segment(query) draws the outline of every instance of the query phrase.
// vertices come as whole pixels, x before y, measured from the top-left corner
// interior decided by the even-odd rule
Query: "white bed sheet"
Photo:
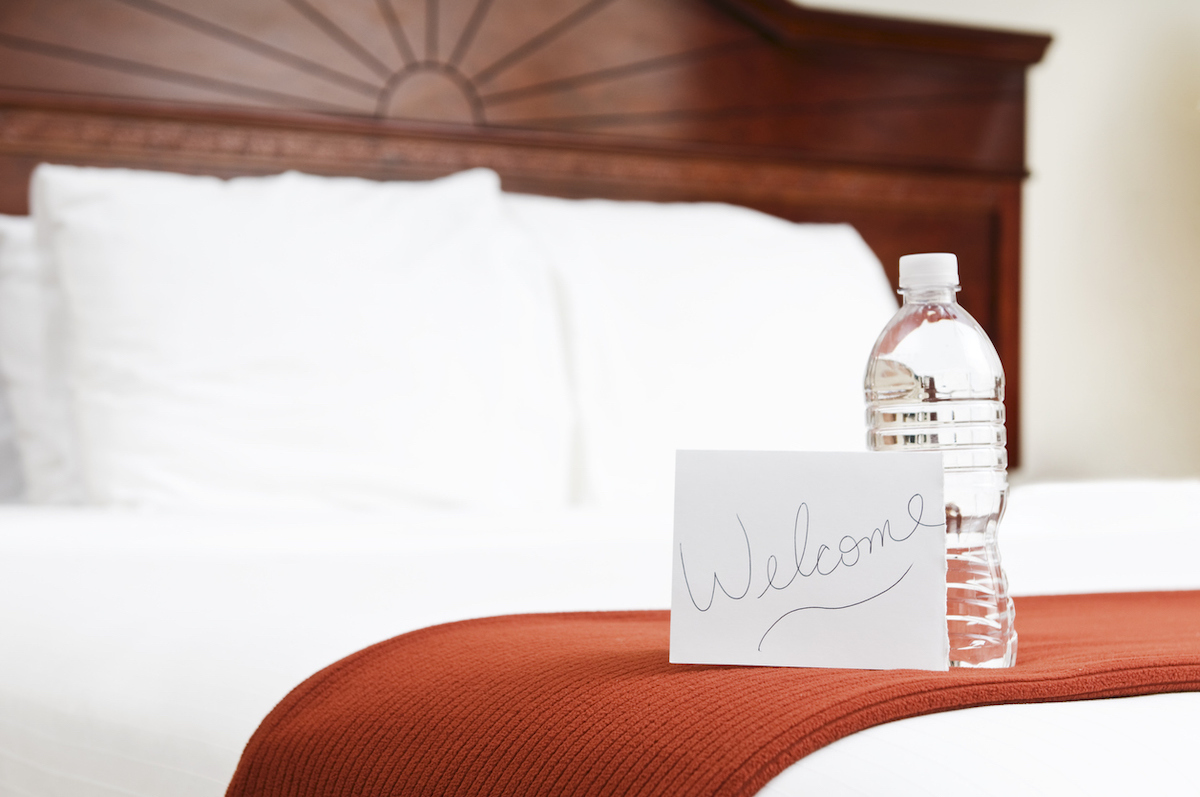
[[[380,516],[147,515],[112,511],[13,507],[0,510],[0,795],[221,795],[256,724],[286,692],[318,669],[366,645],[422,626],[466,617],[513,612],[667,607],[669,601],[670,517],[578,513],[531,515],[412,514]],[[763,795],[1099,794],[1125,792],[1200,794],[1200,777],[1192,760],[1200,738],[1200,694],[1186,694],[1076,703],[979,708],[890,723],[846,738],[799,762],[769,784]],[[1200,482],[1028,486],[1015,492],[1001,535],[1006,566],[1017,594],[1200,587]]]

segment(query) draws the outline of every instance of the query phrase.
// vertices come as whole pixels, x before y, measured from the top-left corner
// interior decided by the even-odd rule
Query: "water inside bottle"
[[[973,320],[955,305],[938,305],[936,311],[912,307],[907,320],[903,309],[881,337],[867,372],[869,448],[878,451],[942,451],[945,471],[944,490],[947,524],[947,615],[952,667],[1005,667],[1014,664],[1016,652],[1013,609],[996,542],[997,527],[1003,513],[1007,490],[1002,370],[992,348]]]

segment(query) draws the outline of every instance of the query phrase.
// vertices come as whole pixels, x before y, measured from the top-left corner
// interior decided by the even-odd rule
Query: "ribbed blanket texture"
[[[1200,690],[1200,591],[1040,597],[1017,599],[1018,665],[1010,670],[885,671],[669,665],[667,611],[495,616],[426,628],[374,645],[324,669],[293,690],[268,716],[249,742],[227,794],[231,797],[434,795],[751,795],[788,766],[821,746],[870,726],[921,714],[999,703],[1060,701]]]

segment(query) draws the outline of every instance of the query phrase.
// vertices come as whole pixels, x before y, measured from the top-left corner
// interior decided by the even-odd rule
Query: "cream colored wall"
[[[1055,37],[1045,60],[1031,71],[1029,81],[1028,160],[1032,173],[1024,193],[1023,379],[1025,462],[1013,480],[1200,476],[1200,0],[821,0],[809,6],[1049,33]]]

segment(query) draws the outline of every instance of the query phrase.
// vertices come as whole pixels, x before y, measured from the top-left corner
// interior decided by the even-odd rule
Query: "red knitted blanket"
[[[227,795],[320,795],[689,795],[750,795],[802,756],[863,728],[905,717],[986,704],[1074,700],[1200,689],[1200,591],[1026,598],[1017,601],[1020,647],[1017,666],[1011,670],[875,671],[668,665],[668,612],[635,612],[503,616],[427,628],[374,645],[319,672],[290,693],[264,721],[247,746]]]

